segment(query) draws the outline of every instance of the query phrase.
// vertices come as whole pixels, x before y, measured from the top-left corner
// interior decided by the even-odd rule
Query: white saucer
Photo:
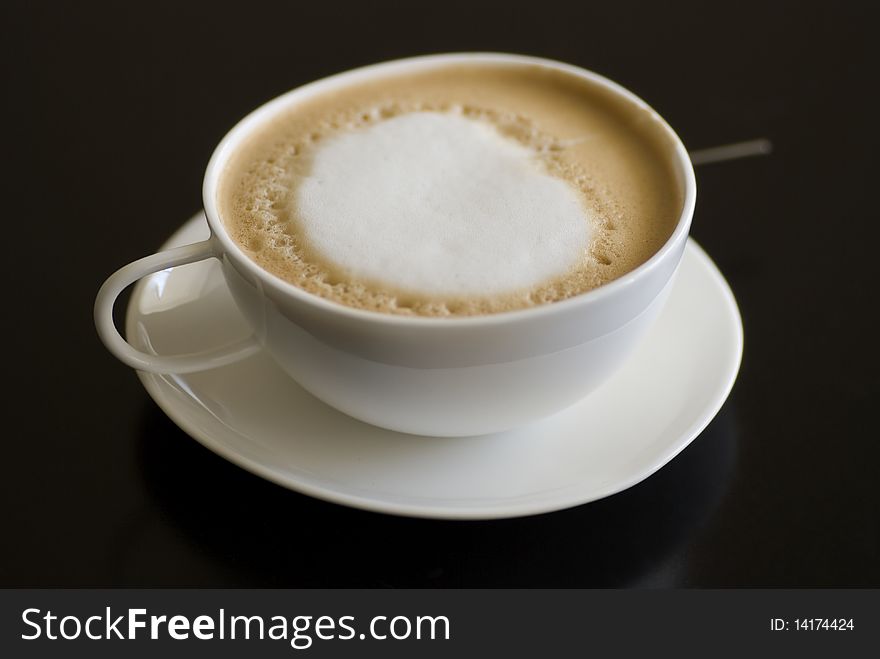
[[[433,518],[478,519],[513,517],[563,509],[605,497],[638,483],[670,461],[708,425],[730,392],[741,362],[743,340],[741,318],[729,287],[706,253],[690,240],[672,294],[658,321],[628,363],[599,389],[573,407],[531,426],[496,435],[460,438],[429,438],[400,434],[373,427],[343,415],[309,395],[262,353],[220,369],[182,376],[138,373],[149,394],[174,422],[203,445],[241,467],[292,490],[337,503],[386,513]],[[138,348],[168,354],[197,351],[250,333],[228,293],[217,263],[211,260],[160,272],[140,282],[129,303],[126,326],[128,339]],[[201,212],[173,235],[164,248],[206,239],[208,226]]]

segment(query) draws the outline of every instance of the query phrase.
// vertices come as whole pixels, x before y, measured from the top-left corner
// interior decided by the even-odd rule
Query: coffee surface
[[[531,64],[451,64],[407,74],[387,74],[305,98],[257,129],[230,159],[220,181],[218,200],[221,216],[232,238],[264,269],[316,295],[354,307],[398,314],[437,316],[471,315],[517,309],[569,298],[619,277],[649,259],[669,237],[681,212],[682,198],[671,160],[669,139],[650,112],[574,75]]]

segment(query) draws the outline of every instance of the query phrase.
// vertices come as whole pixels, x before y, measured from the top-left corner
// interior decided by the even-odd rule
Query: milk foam
[[[569,299],[623,275],[648,259],[667,240],[679,217],[682,201],[667,138],[648,111],[571,74],[528,66],[467,64],[392,74],[308,96],[262,125],[231,155],[218,188],[217,203],[229,235],[261,268],[313,295],[357,309],[412,316],[453,317],[504,312]]]
[[[422,111],[406,113],[330,137],[317,145],[309,168],[291,201],[290,216],[296,218],[298,228],[313,252],[352,278],[410,292],[438,296],[498,295],[531,288],[567,273],[586,257],[590,244],[593,220],[574,186],[548,172],[534,150],[502,134],[489,122],[452,113]]]

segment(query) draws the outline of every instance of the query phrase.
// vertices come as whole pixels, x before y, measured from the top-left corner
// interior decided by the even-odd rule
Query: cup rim
[[[609,297],[619,295],[655,270],[687,239],[696,201],[696,181],[692,162],[680,138],[664,119],[641,98],[617,83],[601,75],[578,66],[546,58],[501,52],[458,52],[415,56],[376,63],[344,71],[297,87],[260,105],[235,124],[222,139],[213,152],[206,169],[202,189],[204,209],[214,239],[221,244],[223,253],[237,257],[236,261],[262,282],[268,282],[281,292],[313,308],[350,321],[407,327],[468,327],[507,324],[522,320],[558,315],[585,306],[594,305]],[[310,293],[262,268],[228,235],[217,208],[216,197],[219,180],[228,159],[238,145],[250,132],[291,103],[309,94],[319,93],[327,88],[356,81],[373,75],[422,66],[428,67],[468,63],[516,63],[555,69],[586,79],[613,92],[647,111],[672,141],[675,163],[684,188],[682,208],[675,228],[665,243],[647,260],[629,272],[596,288],[563,300],[520,309],[468,316],[412,316],[385,313],[352,307]]]

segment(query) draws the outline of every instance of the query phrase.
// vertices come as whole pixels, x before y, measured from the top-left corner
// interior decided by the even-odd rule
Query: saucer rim
[[[136,372],[147,393],[172,422],[201,445],[223,458],[253,474],[287,489],[321,500],[367,511],[413,518],[457,520],[488,520],[531,516],[572,508],[617,494],[645,480],[664,467],[696,439],[716,416],[731,393],[741,366],[744,344],[744,333],[741,315],[732,290],[717,266],[701,246],[690,236],[685,249],[692,252],[712,281],[713,287],[723,298],[727,321],[734,331],[733,344],[724,363],[726,376],[719,383],[714,394],[678,441],[669,443],[668,448],[629,478],[616,481],[608,487],[595,489],[579,496],[576,485],[537,494],[523,495],[524,501],[512,503],[510,498],[499,499],[493,504],[465,505],[429,504],[422,500],[412,503],[395,502],[386,495],[370,497],[333,489],[329,486],[295,479],[275,469],[272,465],[250,458],[230,448],[178,409],[180,403],[167,394],[166,376],[140,371]],[[126,335],[133,337],[138,304],[148,278],[144,278],[135,285],[128,303],[125,319]],[[162,244],[161,250],[173,246],[199,222],[207,223],[203,210],[185,222]]]

